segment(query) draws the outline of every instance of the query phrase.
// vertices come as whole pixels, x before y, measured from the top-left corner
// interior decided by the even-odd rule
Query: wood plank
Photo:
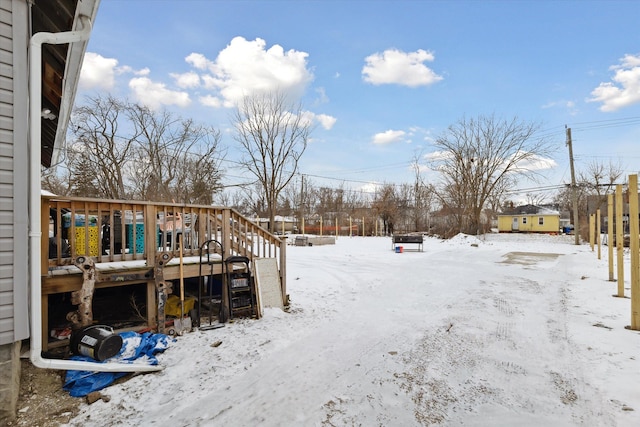
[[[255,279],[256,283],[258,299],[258,306],[261,318],[264,308],[271,307],[277,307],[284,311],[284,306],[279,274],[276,259],[272,258],[263,258],[254,260]]]

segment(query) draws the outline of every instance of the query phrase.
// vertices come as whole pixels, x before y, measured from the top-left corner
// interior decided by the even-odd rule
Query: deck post
[[[156,255],[158,251],[157,232],[157,217],[156,206],[150,204],[144,205],[144,223],[145,237],[144,235],[145,243],[145,255],[147,266],[154,268]]]
[[[231,218],[229,209],[225,209],[222,211],[222,215],[221,234],[222,232],[221,241],[223,244],[223,248],[224,252],[223,259],[228,258],[232,254],[231,250],[233,243],[233,237],[231,234],[231,223],[230,225]]]

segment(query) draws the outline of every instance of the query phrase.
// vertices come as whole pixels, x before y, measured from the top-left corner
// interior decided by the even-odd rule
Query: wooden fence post
[[[629,176],[629,183],[628,187],[629,199],[629,225],[631,261],[630,260],[631,274],[631,324],[630,328],[633,330],[640,330],[640,263],[639,252],[640,248],[639,225],[638,221],[639,215],[638,208],[638,176],[634,174]]]
[[[595,234],[597,249],[597,256],[600,261],[601,257],[601,214],[600,209],[597,209],[596,213],[595,222],[595,226],[596,226],[595,230],[596,234]]]
[[[608,208],[607,215],[608,227],[607,229],[608,233],[607,237],[608,253],[609,279],[612,283],[614,280],[614,260],[613,262],[614,254],[614,250],[613,246],[614,238],[613,233],[614,235],[614,209],[613,211],[614,203],[614,195],[609,193],[607,198],[608,202]]]
[[[595,223],[595,216],[596,215],[593,214],[589,215],[589,238],[590,246],[592,253],[594,250],[594,245],[595,235],[594,231]]]
[[[618,292],[616,296],[623,298],[624,296],[624,267],[623,263],[624,261],[623,244],[624,238],[623,231],[624,227],[623,222],[623,204],[622,185],[617,183],[615,193],[615,211],[616,209],[615,218],[616,239],[617,261],[617,283]]]

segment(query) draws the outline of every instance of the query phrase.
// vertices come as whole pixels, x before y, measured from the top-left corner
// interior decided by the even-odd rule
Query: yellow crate
[[[75,229],[75,247],[77,255],[86,255],[85,242],[85,226],[76,226]],[[98,227],[94,226],[89,226],[89,256],[98,256],[98,250],[99,248],[98,243],[99,235],[98,231]]]

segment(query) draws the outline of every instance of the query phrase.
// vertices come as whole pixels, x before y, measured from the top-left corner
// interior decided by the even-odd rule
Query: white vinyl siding
[[[28,207],[27,191],[28,171],[26,167],[16,167],[17,164],[27,165],[27,134],[28,96],[27,47],[28,39],[27,24],[28,6],[25,0],[0,0],[0,346],[28,338],[28,302],[27,229]],[[17,21],[21,25],[14,25]]]

